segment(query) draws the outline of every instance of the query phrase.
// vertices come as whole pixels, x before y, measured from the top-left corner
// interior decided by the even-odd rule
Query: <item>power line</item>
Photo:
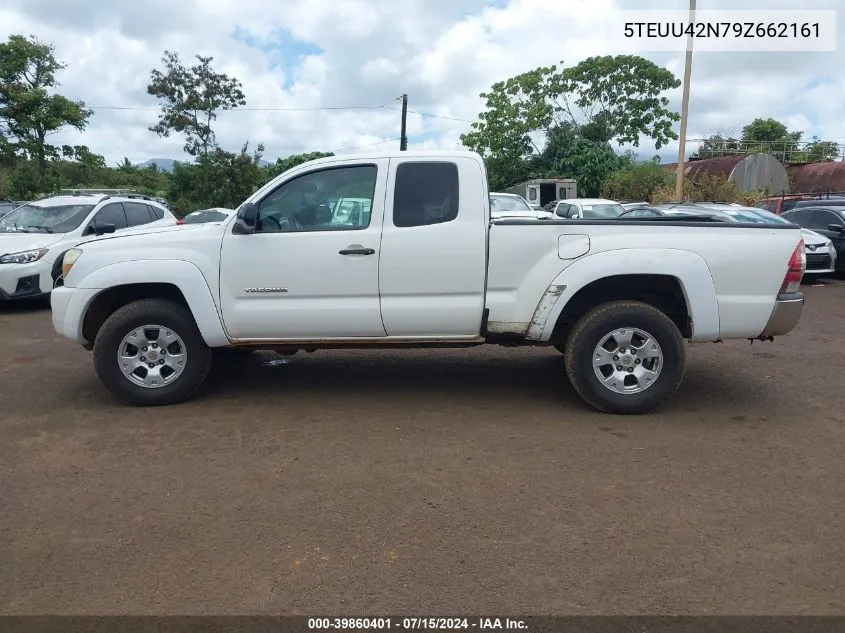
[[[274,112],[343,111],[366,110],[380,110],[401,111],[401,108],[397,108],[383,105],[377,106],[345,106],[325,107],[281,108],[277,107],[267,108],[244,107],[225,111],[232,112],[244,111],[251,112]],[[95,106],[85,106],[91,109],[98,110],[141,111],[161,111],[162,107],[126,106],[99,105]],[[425,117],[442,119],[468,123],[472,123],[473,121],[460,118],[441,115],[432,113],[408,110],[408,114],[414,114]]]

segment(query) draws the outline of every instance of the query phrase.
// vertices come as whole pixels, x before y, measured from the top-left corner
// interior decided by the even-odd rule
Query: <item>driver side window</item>
[[[358,165],[324,169],[304,174],[284,183],[272,192],[258,204],[258,218],[255,232],[303,232],[349,230],[361,230],[369,228],[378,168],[374,165]]]

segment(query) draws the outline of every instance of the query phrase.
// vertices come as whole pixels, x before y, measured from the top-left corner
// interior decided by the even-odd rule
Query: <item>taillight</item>
[[[806,269],[806,257],[803,238],[801,239],[793,251],[788,264],[788,269],[780,289],[780,294],[800,292],[800,283]]]
[[[178,225],[183,225],[184,223],[184,221],[180,219],[176,221],[177,226]]]

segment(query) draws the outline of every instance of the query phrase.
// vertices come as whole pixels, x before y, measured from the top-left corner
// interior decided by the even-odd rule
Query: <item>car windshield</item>
[[[612,218],[620,216],[625,210],[620,204],[597,203],[592,204],[583,204],[582,206],[584,219]]]
[[[0,219],[0,231],[7,232],[32,232],[55,233],[68,233],[79,227],[93,209],[95,204],[41,205],[37,203],[28,203],[14,210]]]
[[[490,196],[491,210],[495,212],[527,211],[529,212],[533,211],[526,201],[519,197],[515,196]]]
[[[198,223],[219,222],[225,220],[228,216],[224,213],[216,211],[199,211],[188,214],[184,217],[183,222],[186,224]]]

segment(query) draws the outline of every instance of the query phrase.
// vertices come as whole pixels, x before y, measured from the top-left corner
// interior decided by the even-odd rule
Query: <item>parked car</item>
[[[612,200],[595,198],[578,198],[559,201],[552,213],[557,217],[571,219],[609,219],[617,217],[624,213],[625,209],[622,205]]]
[[[768,196],[754,203],[754,207],[764,209],[779,215],[795,207],[800,203],[804,201],[808,201],[812,203],[817,202],[824,197],[828,197],[828,194],[821,194],[800,193],[796,194],[789,194],[778,196]]]
[[[530,205],[525,199],[516,194],[494,192],[489,194],[490,202],[490,212],[492,218],[497,218],[510,217],[514,218],[549,219],[553,218],[552,214],[541,209],[537,210]]]
[[[212,208],[200,210],[189,213],[182,218],[176,221],[176,225],[216,222],[223,222],[236,212],[232,209],[215,207]]]
[[[820,205],[815,207],[806,207],[796,208],[783,214],[784,219],[821,235],[828,239],[832,244],[835,255],[834,268],[838,271],[845,270],[845,206],[824,206]],[[820,255],[825,251],[817,251]],[[831,202],[825,199],[824,203]],[[820,259],[814,256],[813,260]]]
[[[469,347],[483,344],[553,346],[563,353],[563,366],[574,389],[589,405],[606,412],[631,414],[648,412],[673,395],[684,378],[686,339],[696,343],[729,339],[771,339],[794,329],[804,308],[800,285],[805,265],[800,228],[792,224],[740,224],[690,222],[686,217],[650,224],[647,219],[582,221],[574,232],[568,222],[493,217],[482,156],[468,151],[390,151],[309,160],[279,175],[251,195],[228,221],[102,238],[67,251],[63,261],[64,286],[55,289],[51,298],[53,324],[58,333],[92,350],[98,378],[118,398],[136,405],[173,404],[190,398],[206,380],[214,349],[267,349],[289,352],[338,347]],[[329,231],[318,212],[329,199],[368,192],[373,211],[367,223]]]
[[[143,196],[113,196],[98,194],[78,194],[46,197],[20,206],[0,219],[0,300],[31,298],[47,295],[62,279],[61,265],[64,253],[71,248],[102,234],[120,232],[132,227],[146,225],[150,227],[173,226],[176,217],[157,203]]]
[[[797,209],[811,207],[841,207],[845,206],[845,198],[828,198],[830,199],[818,200],[804,200],[797,203],[792,209]]]
[[[25,203],[13,201],[6,199],[0,199],[0,219],[16,208]]]
[[[702,203],[687,203],[683,204],[657,205],[630,210],[619,217],[669,217],[681,215],[693,215],[700,214],[711,219],[732,222],[760,223],[769,224],[799,223],[788,218],[789,212],[781,216],[765,210],[754,207],[744,207],[736,204]],[[819,232],[802,228],[802,234],[806,259],[806,276],[816,276],[834,272],[837,263],[840,259],[833,241]]]
[[[651,204],[645,201],[641,201],[639,202],[620,202],[621,206],[626,210],[628,210],[640,207],[648,206]]]

